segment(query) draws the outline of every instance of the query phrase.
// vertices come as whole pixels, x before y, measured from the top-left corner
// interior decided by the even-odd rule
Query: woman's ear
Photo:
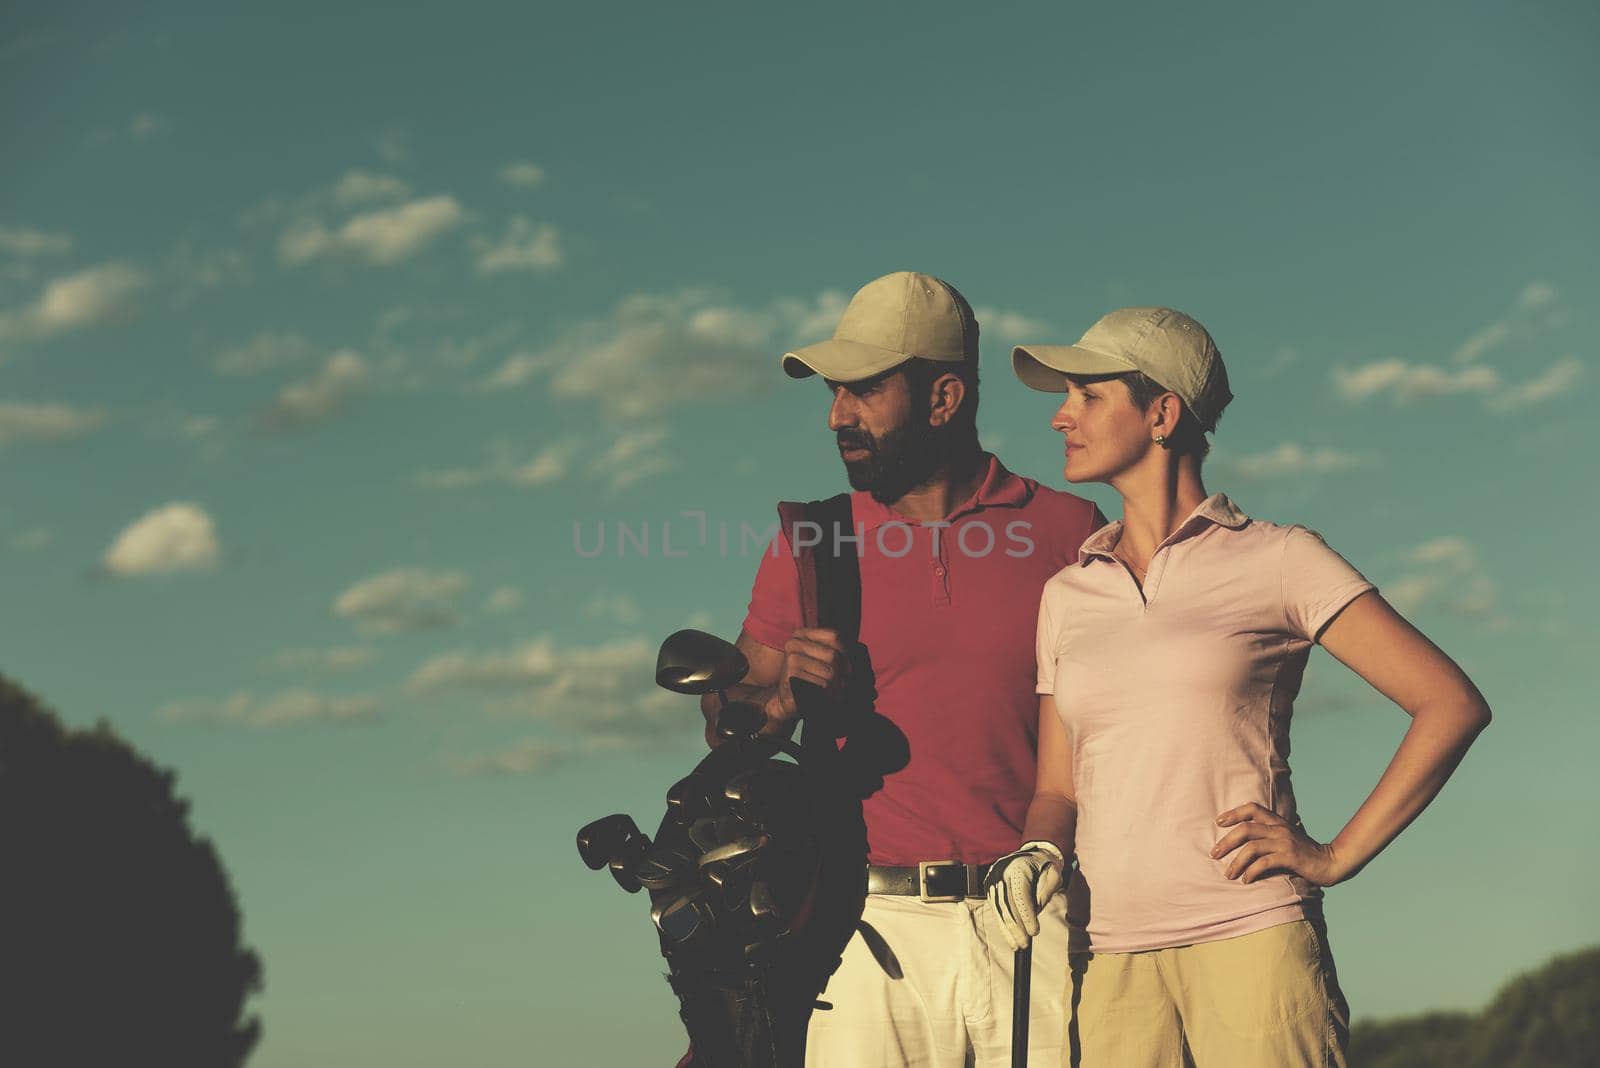
[[[1157,400],[1157,419],[1152,431],[1170,437],[1175,433],[1182,414],[1182,401],[1176,394],[1168,392],[1161,395]]]

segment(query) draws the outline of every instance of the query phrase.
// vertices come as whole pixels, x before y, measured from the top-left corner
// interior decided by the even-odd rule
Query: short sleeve
[[[1288,531],[1284,547],[1282,578],[1283,606],[1289,632],[1315,642],[1322,631],[1342,609],[1358,596],[1376,587],[1324,542],[1320,534],[1300,526],[1291,526]]]
[[[1041,600],[1036,634],[1037,694],[1054,694],[1054,680],[1056,669],[1056,632],[1051,610],[1051,594],[1047,585]]]
[[[780,529],[763,552],[754,583],[748,610],[743,626],[744,631],[762,645],[775,649],[781,649],[795,630],[803,625],[798,570],[786,538]]]

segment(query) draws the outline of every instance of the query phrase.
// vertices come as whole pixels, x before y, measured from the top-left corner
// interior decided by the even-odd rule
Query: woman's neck
[[[1156,462],[1111,481],[1123,499],[1123,526],[1117,551],[1140,566],[1146,565],[1158,547],[1208,496],[1201,480],[1198,462],[1190,456],[1175,460],[1159,457]]]

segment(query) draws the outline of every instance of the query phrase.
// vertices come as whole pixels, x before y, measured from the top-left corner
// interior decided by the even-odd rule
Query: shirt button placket
[[[932,583],[933,595],[932,602],[935,607],[945,607],[950,605],[948,549],[948,537],[949,529],[932,528],[933,542],[930,548],[930,554],[932,566]],[[936,546],[937,552],[932,551]]]

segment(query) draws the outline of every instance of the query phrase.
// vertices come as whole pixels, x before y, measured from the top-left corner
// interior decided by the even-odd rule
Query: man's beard
[[[914,416],[903,425],[877,439],[858,429],[840,429],[836,435],[839,446],[864,449],[869,453],[866,459],[845,462],[848,479],[852,489],[869,492],[877,502],[887,505],[899,500],[912,490],[929,482],[946,461],[951,437],[948,428],[934,426]]]

